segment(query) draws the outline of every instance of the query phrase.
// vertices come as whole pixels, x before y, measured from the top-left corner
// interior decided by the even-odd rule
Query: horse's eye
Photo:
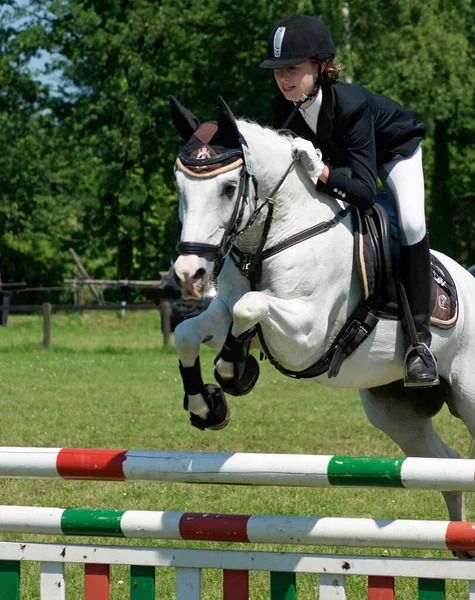
[[[225,186],[223,190],[223,195],[224,195],[230,198],[233,196],[236,189],[236,186],[232,184],[229,184]]]

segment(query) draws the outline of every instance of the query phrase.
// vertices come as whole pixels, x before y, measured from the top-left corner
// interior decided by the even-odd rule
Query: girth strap
[[[328,372],[328,378],[336,377],[344,360],[353,353],[356,349],[370,334],[376,326],[379,320],[365,305],[359,305],[346,322],[339,334],[326,353],[313,365],[302,371],[294,371],[288,370],[283,367],[272,357],[266,344],[260,324],[256,325],[258,335],[263,351],[273,366],[283,374],[289,377],[300,379],[308,379],[316,377]]]
[[[353,314],[353,320],[349,323],[347,322],[336,342],[332,347],[334,351],[328,373],[328,378],[336,377],[340,370],[343,361],[354,352],[362,342],[366,339],[376,326],[379,320],[377,317],[364,306],[359,306]]]

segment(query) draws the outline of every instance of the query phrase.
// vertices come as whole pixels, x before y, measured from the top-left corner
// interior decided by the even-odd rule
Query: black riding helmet
[[[269,38],[268,44],[267,59],[260,64],[260,68],[274,69],[291,67],[304,62],[310,58],[314,58],[319,64],[335,56],[335,48],[333,40],[328,30],[322,21],[314,17],[304,15],[294,14],[276,24]]]

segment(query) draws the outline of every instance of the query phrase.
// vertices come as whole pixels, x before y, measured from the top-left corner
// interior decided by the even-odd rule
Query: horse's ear
[[[199,120],[173,96],[170,96],[170,108],[173,124],[185,142],[189,140],[196,130],[199,128],[200,124]]]
[[[222,139],[226,140],[228,148],[239,147],[242,143],[243,139],[238,129],[235,117],[229,107],[221,96],[218,96],[218,130]]]

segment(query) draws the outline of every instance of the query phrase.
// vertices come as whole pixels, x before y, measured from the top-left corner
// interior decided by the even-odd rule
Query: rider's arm
[[[364,209],[371,207],[375,203],[376,193],[376,150],[372,114],[368,103],[365,99],[343,118],[336,133],[341,144],[345,145],[349,156],[349,168],[334,167],[327,165],[319,179],[317,189],[334,197]]]

